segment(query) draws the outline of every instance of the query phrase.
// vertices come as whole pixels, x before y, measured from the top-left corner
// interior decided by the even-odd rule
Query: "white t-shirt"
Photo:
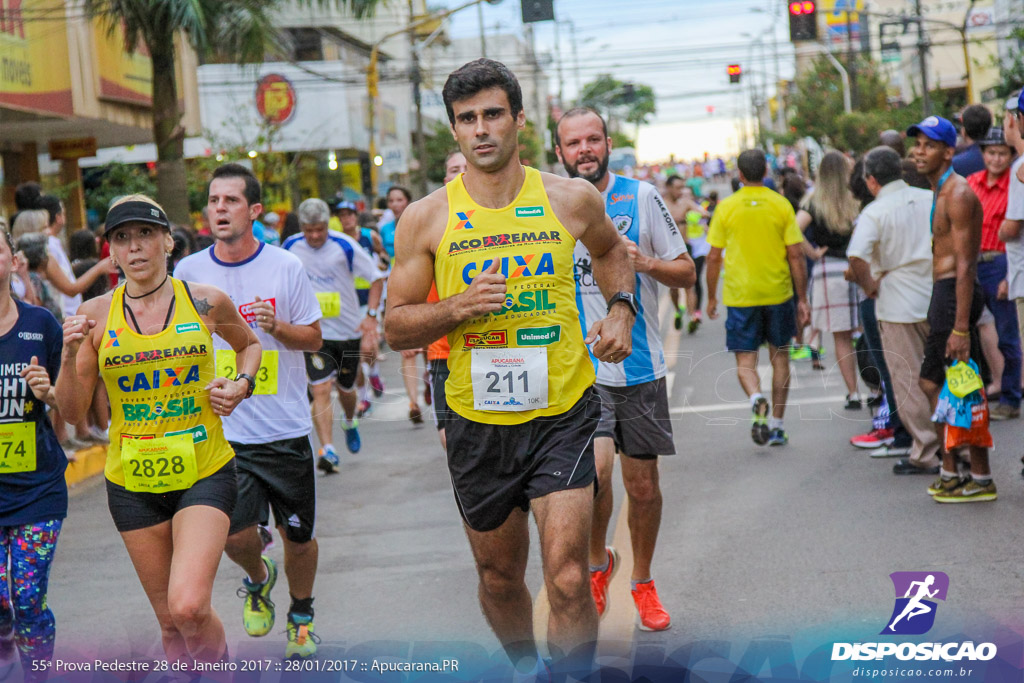
[[[60,269],[73,284],[76,280],[71,264],[64,250],[63,245],[58,237],[52,235],[48,237],[48,255],[52,258],[54,258]],[[75,315],[83,300],[81,294],[70,296],[64,295],[55,288],[51,286],[51,290],[54,295],[60,297],[62,307],[65,316]]]
[[[930,219],[933,193],[927,190],[911,187],[901,179],[884,185],[874,201],[865,208],[858,218],[847,251],[848,257],[857,257],[870,264],[872,277],[881,277],[876,305],[876,314],[879,321],[898,323],[916,323],[926,320],[933,287]]]
[[[644,255],[666,261],[674,260],[686,251],[686,245],[669,211],[654,185],[610,174],[610,181],[603,195],[608,213],[619,232],[635,242]],[[598,362],[596,383],[611,386],[631,386],[665,377],[666,368],[659,326],[658,302],[659,284],[652,276],[637,274],[636,279],[636,300],[641,312],[634,325],[632,338],[633,348],[631,356],[622,364]],[[587,330],[607,315],[607,303],[593,277],[590,252],[579,240],[574,251],[576,281]]]
[[[355,240],[341,232],[329,231],[326,243],[317,249],[312,248],[301,233],[289,237],[281,247],[298,257],[302,264],[315,292],[326,294],[338,294],[339,315],[333,316],[324,315],[321,322],[324,340],[344,341],[362,338],[359,325],[364,317],[359,304],[354,281],[359,276],[371,284],[385,276],[377,266],[376,260]]]
[[[185,258],[179,262],[174,272],[175,277],[185,281],[213,285],[227,294],[254,331],[262,346],[266,364],[268,351],[277,352],[277,394],[256,394],[241,402],[231,415],[223,419],[224,432],[229,441],[246,444],[264,443],[309,435],[312,427],[307,394],[307,379],[303,353],[286,347],[270,334],[263,331],[248,312],[248,305],[254,302],[256,297],[273,303],[278,319],[296,325],[308,325],[322,318],[320,308],[299,259],[281,249],[260,243],[257,253],[240,263],[225,263],[216,258],[211,247]],[[218,336],[214,336],[214,346],[218,351],[231,348]]]
[[[1013,299],[1024,298],[1024,240],[1019,236],[1016,240],[1005,241],[1008,266],[1007,278],[1008,282],[1008,298]],[[1005,218],[1009,220],[1024,220],[1024,184],[1017,177],[1018,170],[1024,163],[1024,155],[1012,164],[1007,207]]]

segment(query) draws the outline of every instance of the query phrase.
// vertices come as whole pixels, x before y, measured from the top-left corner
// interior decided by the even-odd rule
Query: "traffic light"
[[[741,66],[738,64],[731,64],[727,66],[727,73],[729,77],[729,82],[733,84],[740,83],[742,72]]]
[[[553,0],[521,0],[522,23],[530,23],[550,20],[554,20]]]
[[[818,37],[817,8],[815,0],[793,0],[788,4],[791,42],[816,41]]]

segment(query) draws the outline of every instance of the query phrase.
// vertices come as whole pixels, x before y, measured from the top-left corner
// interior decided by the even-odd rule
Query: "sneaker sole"
[[[875,449],[891,445],[895,441],[893,440],[891,441],[883,441],[873,442],[869,444],[864,442],[856,443],[852,441],[850,442],[854,447],[862,449]]]
[[[981,495],[968,497],[957,496],[956,498],[948,498],[944,496],[933,496],[931,499],[937,503],[990,503],[996,500],[997,496],[996,494],[979,494]]]
[[[635,623],[637,629],[642,631],[649,632],[657,632],[664,631],[670,629],[672,625],[671,622],[665,626],[661,628],[655,628],[649,627],[643,624],[638,615]]]
[[[884,446],[869,453],[869,457],[874,458],[886,458],[906,456],[910,454],[910,447],[890,449]]]

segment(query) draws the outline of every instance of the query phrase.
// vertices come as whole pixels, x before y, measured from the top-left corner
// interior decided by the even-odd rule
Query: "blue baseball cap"
[[[1020,90],[1022,91],[1017,95],[1016,100],[1016,105],[1011,108],[1009,100],[1007,103],[1007,111],[1020,110],[1024,110],[1024,90]]]
[[[358,214],[357,206],[353,202],[347,201],[342,201],[335,205],[335,210],[339,211],[344,210],[348,210]]]
[[[951,147],[956,147],[957,137],[957,133],[955,128],[951,122],[944,118],[936,116],[929,116],[918,124],[909,127],[906,132],[908,137],[916,137],[920,132],[932,139],[941,142]]]

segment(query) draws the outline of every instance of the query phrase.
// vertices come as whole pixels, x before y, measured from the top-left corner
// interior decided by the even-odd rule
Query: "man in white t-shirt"
[[[344,414],[343,429],[349,451],[356,454],[362,446],[358,431],[356,381],[361,359],[371,363],[378,351],[378,333],[377,316],[383,285],[384,273],[377,267],[377,262],[356,240],[344,233],[329,230],[330,210],[323,200],[312,198],[304,201],[297,210],[302,233],[289,237],[282,246],[300,259],[322,310],[323,348],[306,354],[306,369],[313,398],[313,421],[321,445],[318,467],[327,474],[339,471],[339,460],[332,442],[333,412],[331,401],[331,388],[336,382]],[[355,282],[357,276],[371,283],[365,315],[360,307]]]
[[[890,372],[900,418],[913,438],[910,456],[897,462],[893,468],[894,474],[937,474],[939,470],[939,440],[931,420],[932,411],[927,397],[919,386],[919,375],[929,329],[927,318],[932,292],[932,261],[930,231],[931,192],[909,186],[903,180],[902,158],[892,148],[882,146],[874,148],[864,158],[864,173],[868,188],[876,198],[859,216],[847,250],[851,279],[859,285],[867,296],[875,299],[884,356]]]
[[[601,417],[593,440],[598,481],[590,543],[591,590],[600,617],[606,612],[609,584],[619,559],[616,550],[604,544],[612,511],[611,475],[616,448],[619,452],[623,480],[629,503],[629,525],[633,552],[632,589],[640,630],[659,631],[670,627],[670,617],[658,597],[650,571],[662,514],[662,501],[658,470],[658,457],[675,454],[665,377],[666,367],[659,326],[658,302],[659,284],[683,288],[694,285],[695,268],[672,215],[653,185],[607,172],[611,143],[603,117],[589,108],[575,108],[566,113],[557,125],[556,151],[569,175],[590,181],[604,196],[606,211],[626,245],[636,274],[636,319],[632,329],[632,354],[622,363],[598,362],[595,389],[601,400]],[[578,241],[574,253],[577,289],[587,330],[606,317],[609,305],[593,277],[591,253]]]
[[[292,602],[288,613],[286,657],[308,657],[314,655],[312,592],[317,569],[318,545],[315,536],[315,467],[310,439],[312,425],[307,402],[303,352],[321,348],[320,309],[300,260],[283,250],[257,241],[252,232],[252,222],[262,211],[259,182],[245,167],[228,163],[215,171],[209,187],[209,209],[215,245],[181,260],[173,273],[179,280],[212,284],[224,291],[259,338],[264,352],[250,399],[223,420],[224,431],[236,454],[238,493],[226,547],[227,555],[248,573],[243,582],[243,625],[250,636],[264,636],[273,628],[275,612],[269,595],[277,579],[277,564],[263,553],[263,544],[256,528],[270,506],[284,543],[285,568]],[[235,378],[234,354],[223,340],[215,336],[217,374]]]
[[[1024,105],[1024,91],[1017,97],[1012,98],[1006,102],[1006,115],[1003,120],[1004,134],[1007,143],[1013,147],[1018,156],[1011,168],[1007,207],[1004,221],[1000,227],[998,235],[999,239],[1005,242],[1007,261],[1007,278],[1005,283],[1000,286],[999,296],[1005,296],[1016,303],[1019,326],[1024,339],[1024,138],[1024,115],[1021,110]]]

